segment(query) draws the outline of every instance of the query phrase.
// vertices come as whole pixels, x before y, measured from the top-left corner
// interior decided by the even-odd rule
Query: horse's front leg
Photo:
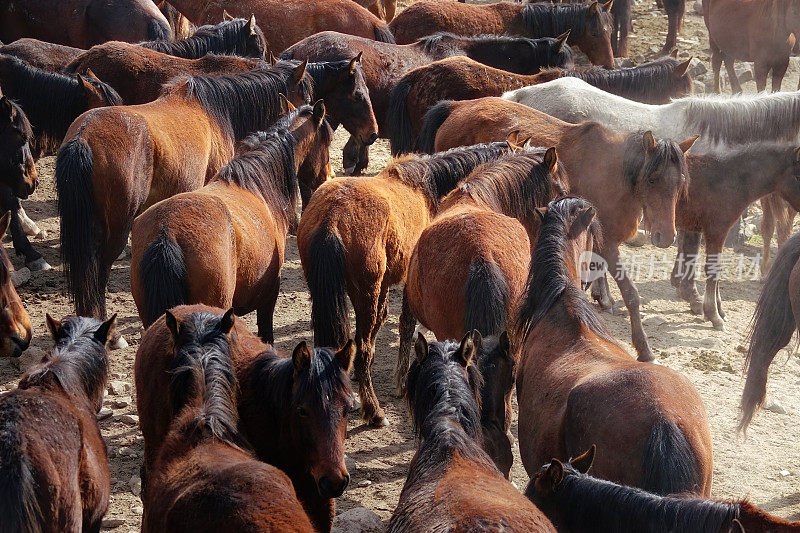
[[[410,366],[410,357],[414,334],[417,321],[410,308],[406,291],[404,288],[401,313],[399,319],[399,350],[395,373],[396,390],[399,396],[404,396],[407,376]]]
[[[590,292],[592,297],[597,303],[601,310],[606,311],[613,315],[614,309],[613,310],[614,302],[610,293],[610,288],[605,273],[601,277],[591,282],[591,287]]]
[[[710,40],[710,46],[712,53],[711,60],[713,76],[712,92],[718,94],[721,92],[720,83],[720,73],[723,60],[722,52],[716,46],[714,42]]]
[[[682,250],[685,268],[685,272],[679,288],[679,296],[690,304],[691,313],[699,315],[703,310],[703,302],[700,296],[695,283],[697,260],[699,256],[699,250],[702,233],[686,231],[684,235]]]
[[[766,88],[767,80],[771,67],[768,63],[758,61],[754,62],[753,71],[754,77],[756,84],[758,92],[763,92]],[[774,76],[773,78],[773,84],[774,82]]]
[[[737,75],[735,71],[735,60],[731,57],[726,55],[724,59],[725,66],[726,68],[731,86],[732,93],[737,94],[742,93],[742,88]],[[766,84],[766,81],[763,83]]]
[[[780,92],[783,79],[788,69],[789,61],[789,57],[781,58],[780,63],[772,63],[772,92]]]
[[[274,345],[274,338],[273,319],[275,306],[279,292],[280,282],[280,276],[277,276],[272,286],[263,294],[261,303],[257,309],[257,323],[258,335],[266,344]]]
[[[31,271],[47,270],[52,268],[42,256],[39,252],[34,249],[29,240],[20,219],[18,211],[21,208],[19,199],[15,196],[10,188],[3,185],[0,189],[0,208],[3,212],[7,211],[11,211],[11,218],[9,230],[11,234],[14,248],[17,254],[25,256],[25,263]]]
[[[721,273],[720,269],[723,238],[714,237],[713,242],[707,242],[706,251],[706,263],[705,267],[706,277],[706,290],[704,298],[703,310],[705,319],[711,321],[714,328],[721,331],[725,330],[723,318],[719,315],[718,294],[718,284]]]

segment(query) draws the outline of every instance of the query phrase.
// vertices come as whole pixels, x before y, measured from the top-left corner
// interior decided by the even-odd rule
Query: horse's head
[[[343,149],[342,158],[343,156],[342,165],[344,170],[347,175],[351,175],[358,176],[366,169],[369,163],[369,153],[368,146],[361,143],[354,137],[350,136]]]
[[[571,32],[569,30],[556,38],[546,38],[545,62],[543,64],[550,66],[570,69],[574,68],[574,54],[567,41]]]
[[[563,522],[559,518],[559,507],[553,500],[559,489],[568,478],[585,475],[593,464],[596,448],[593,444],[587,452],[565,463],[555,459],[544,465],[531,479],[525,492],[526,496],[550,518],[555,523]]]
[[[251,17],[243,28],[243,43],[238,53],[244,57],[251,57],[266,60],[267,47],[266,40],[263,32],[256,22],[255,15],[251,13]]]
[[[305,342],[301,342],[295,349],[292,355],[293,372],[290,405],[287,413],[290,445],[297,457],[302,457],[322,497],[333,498],[340,496],[349,484],[350,476],[344,461],[344,443],[346,436],[347,416],[352,407],[352,391],[348,375],[356,351],[354,342],[349,342],[338,352],[325,348],[310,349]]]
[[[76,76],[80,82],[85,94],[87,103],[87,109],[102,107],[123,105],[122,99],[118,93],[109,85],[103,82],[96,77],[90,68],[84,73]]]
[[[311,103],[312,95],[313,79],[307,70],[308,60],[300,62],[287,62],[279,61],[272,67],[291,66],[292,71],[286,82],[287,90],[286,97],[291,104],[297,107]]]
[[[676,236],[675,219],[675,207],[679,199],[687,193],[689,176],[684,153],[690,149],[697,136],[691,138],[681,143],[655,139],[652,133],[648,131],[643,134],[633,134],[627,139],[623,168],[623,172],[631,187],[633,195],[642,207],[645,224],[651,232],[651,240],[654,245],[663,248],[669,247],[674,241]]]
[[[302,128],[307,130],[303,136],[305,143],[298,149],[301,155],[298,159],[298,182],[301,193],[303,208],[307,205],[312,193],[327,180],[335,176],[330,161],[330,146],[333,136],[333,132],[326,119],[326,106],[320,99],[313,106],[304,106],[299,109],[297,117],[292,125],[292,130],[298,130]],[[289,107],[288,101],[284,103]]]
[[[605,5],[595,1],[591,3],[586,11],[585,17],[584,30],[582,34],[574,36],[575,45],[581,49],[587,56],[592,64],[599,65],[610,69],[614,68],[614,56],[611,43],[612,23],[610,12],[613,0],[609,0]]]
[[[512,439],[509,429],[512,417],[511,394],[515,382],[516,366],[517,362],[511,348],[507,331],[498,336],[486,337],[481,344],[478,353],[478,365],[483,378],[483,385],[481,391],[481,403],[482,447],[489,455],[503,474],[508,477],[513,462]]]
[[[27,198],[36,188],[38,181],[38,176],[30,146],[33,138],[32,128],[25,114],[20,107],[5,96],[0,96],[0,173],[2,182],[9,186],[19,198]]]
[[[0,246],[0,357],[19,357],[24,350],[28,347],[32,336],[31,331],[31,321],[12,283],[11,276],[13,269],[4,249]],[[5,235],[10,222],[11,213],[7,212],[0,220],[0,235]]]
[[[692,57],[682,62],[678,63],[673,66],[673,75],[676,81],[673,85],[675,91],[669,96],[676,98],[691,94],[693,90],[693,81],[691,76],[688,71]]]

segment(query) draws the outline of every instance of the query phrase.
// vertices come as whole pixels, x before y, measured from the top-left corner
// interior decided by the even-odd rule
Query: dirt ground
[[[713,494],[715,498],[750,498],[758,505],[782,517],[800,519],[800,450],[795,441],[800,425],[800,364],[797,358],[779,355],[768,382],[770,398],[783,405],[785,414],[765,410],[756,417],[746,440],[736,437],[737,406],[743,384],[741,373],[746,333],[762,283],[756,279],[736,280],[734,265],[720,288],[729,317],[727,332],[717,332],[707,323],[689,313],[687,305],[678,299],[665,274],[671,267],[675,249],[664,251],[648,246],[624,250],[630,256],[636,253],[647,265],[638,286],[643,298],[644,325],[660,362],[687,375],[703,397],[711,423],[715,456]],[[340,511],[363,505],[387,520],[399,497],[415,447],[406,409],[393,391],[393,371],[397,350],[401,287],[390,291],[389,319],[378,337],[374,383],[391,425],[383,429],[366,429],[355,416],[350,420],[347,453],[351,461],[351,485],[337,503]],[[131,347],[111,353],[111,379],[120,383],[118,392],[106,397],[106,406],[113,409],[113,415],[100,423],[108,447],[113,486],[108,519],[121,519],[117,532],[139,531],[142,504],[138,496],[138,474],[143,442],[135,420],[123,415],[135,415],[134,391],[126,390],[133,382],[133,360],[143,331],[129,289],[129,260],[121,260],[115,265],[108,295],[110,312],[119,313],[119,325]],[[71,313],[58,254],[58,231],[52,157],[40,161],[41,186],[24,204],[29,215],[47,231],[46,238],[33,242],[55,269],[35,275],[19,292],[33,320],[33,343],[20,360],[0,360],[0,391],[14,387],[23,370],[36,361],[52,346],[45,325],[45,312],[59,318]],[[309,326],[310,304],[298,257],[295,238],[289,239],[282,289],[275,314],[277,348],[288,354],[300,340],[313,340]],[[667,21],[650,0],[636,4],[631,58],[638,61],[649,57],[663,44]],[[684,30],[679,41],[681,57],[695,56],[708,63],[706,29],[689,4]],[[616,337],[630,350],[630,329],[627,317],[603,315]],[[388,145],[383,139],[373,147],[368,175],[378,173],[389,158]],[[516,450],[512,479],[522,488],[528,480]],[[347,136],[339,129],[332,153],[335,168],[341,169],[341,148]],[[756,234],[741,252],[749,258],[759,253],[760,237]],[[791,71],[784,88],[797,86],[797,68]],[[730,249],[725,254],[729,266],[740,262]],[[255,314],[244,317],[255,332]],[[648,277],[651,256],[657,275]],[[22,266],[19,258],[12,258],[17,267]]]

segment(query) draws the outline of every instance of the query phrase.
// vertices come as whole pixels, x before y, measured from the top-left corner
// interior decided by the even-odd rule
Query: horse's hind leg
[[[397,364],[395,371],[396,390],[400,396],[404,396],[405,392],[406,379],[410,365],[410,357],[415,327],[417,322],[415,317],[411,311],[407,296],[405,289],[402,301],[402,308],[399,320],[399,350]]]
[[[735,61],[732,57],[726,56],[724,58],[724,62],[731,86],[732,94],[740,94],[742,90],[738,77],[735,71]],[[766,81],[763,83],[766,84]]]
[[[789,61],[788,55],[780,64],[772,64],[772,92],[780,92],[783,79],[788,69]]]
[[[710,46],[712,54],[711,61],[712,65],[713,79],[712,91],[718,94],[721,92],[720,83],[720,72],[723,60],[723,55],[721,51],[711,39],[710,42]]]
[[[601,310],[613,313],[613,300],[611,297],[610,288],[605,274],[591,283],[591,296],[597,303]]]
[[[397,0],[384,0],[383,4],[385,12],[385,20],[387,24],[392,21],[395,15],[396,11],[396,6]]]
[[[274,344],[274,336],[273,323],[274,311],[279,291],[280,283],[280,277],[278,276],[273,285],[269,290],[265,291],[261,305],[257,308],[257,322],[258,336],[265,342],[271,345]]]
[[[677,289],[680,288],[682,281],[685,276],[685,268],[684,239],[684,230],[677,230],[676,243],[677,251],[676,258],[671,275],[670,282],[671,280],[671,285]]]
[[[719,296],[718,291],[718,286],[720,274],[720,261],[724,236],[721,238],[717,237],[711,238],[707,234],[706,255],[706,265],[705,269],[706,277],[706,290],[704,298],[703,310],[705,319],[711,321],[714,328],[721,331],[725,329],[723,317],[720,316],[718,300]]]
[[[762,276],[766,275],[769,268],[769,264],[771,241],[773,237],[777,206],[777,199],[775,195],[769,195],[761,199],[762,213],[761,229],[762,241],[762,256],[760,266]]]
[[[379,320],[379,297],[381,290],[380,281],[383,276],[379,276],[375,284],[367,287],[361,286],[357,291],[359,297],[351,298],[356,316],[356,336],[355,340],[357,349],[355,361],[355,376],[359,383],[359,392],[362,408],[361,406],[362,419],[371,426],[378,427],[387,425],[384,412],[380,406],[374,390],[371,378],[371,370],[374,357],[374,346],[371,341],[373,330]]]
[[[637,360],[643,362],[649,362],[655,359],[644,331],[641,319],[640,308],[641,299],[637,289],[626,273],[624,265],[619,262],[619,250],[615,246],[613,249],[605,251],[603,255],[609,264],[609,269],[615,273],[615,278],[629,313],[632,331],[632,343],[638,354]]]
[[[668,19],[668,29],[665,44],[662,50],[662,54],[669,54],[676,46],[678,33],[681,29],[683,20],[685,13],[685,6],[686,0],[664,0],[664,8],[667,13]]]
[[[11,235],[14,248],[17,254],[25,256],[25,263],[31,271],[48,270],[52,268],[38,251],[34,249],[30,242],[20,219],[18,211],[21,207],[19,199],[14,194],[10,187],[4,185],[0,187],[0,208],[2,212],[11,211],[11,217],[9,229]]]
[[[701,234],[697,232],[685,232],[683,245],[684,265],[685,271],[679,287],[679,296],[690,304],[691,313],[699,315],[703,310],[703,302],[700,296],[695,283],[696,275],[696,268],[700,245],[701,238]]]

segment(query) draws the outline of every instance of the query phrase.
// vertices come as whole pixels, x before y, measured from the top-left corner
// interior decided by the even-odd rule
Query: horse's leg
[[[387,24],[392,21],[395,15],[396,11],[396,4],[397,0],[384,0],[383,4],[385,12],[385,20]]]
[[[378,320],[379,314],[378,301],[381,290],[381,281],[383,277],[382,272],[372,285],[362,286],[358,289],[356,298],[351,297],[356,317],[356,336],[355,340],[357,349],[355,361],[355,376],[359,383],[359,393],[362,406],[361,410],[362,418],[369,426],[378,427],[388,425],[385,419],[385,415],[380,406],[374,390],[371,378],[371,369],[374,356],[374,347],[371,342],[372,331]]]
[[[630,316],[632,332],[632,343],[638,354],[637,360],[644,362],[652,361],[655,359],[644,331],[641,319],[640,308],[641,299],[637,289],[626,273],[624,265],[619,262],[619,250],[615,245],[612,249],[608,249],[602,254],[615,274],[615,278]]]
[[[724,321],[728,321],[727,317],[722,307],[722,301],[720,293],[720,288],[718,283],[717,285],[715,297],[716,299],[717,310],[720,316]]]
[[[407,295],[404,289],[401,313],[399,319],[399,352],[395,374],[396,388],[398,395],[403,396],[405,392],[406,379],[410,365],[410,357],[415,328],[417,321],[410,309],[408,302]]]
[[[758,93],[766,90],[767,79],[769,75],[770,69],[770,65],[763,62],[756,61],[753,68],[755,81],[756,83]],[[773,81],[774,83],[774,76]]]
[[[740,94],[742,90],[738,77],[735,71],[735,60],[731,57],[726,55],[724,58],[724,62],[731,86],[732,93],[736,94]]]
[[[607,311],[613,314],[613,307],[614,303],[610,293],[610,288],[605,273],[602,276],[591,283],[591,295],[598,305],[603,311]]]
[[[52,268],[44,259],[42,255],[33,248],[28,238],[18,215],[18,210],[21,208],[19,199],[14,194],[10,187],[4,185],[0,187],[0,209],[2,212],[11,211],[11,217],[9,229],[16,254],[25,256],[26,265],[32,271],[47,270]]]
[[[676,46],[678,33],[681,29],[682,23],[685,13],[685,4],[686,0],[665,0],[664,7],[668,17],[668,29],[665,44],[662,50],[662,54],[669,54]]]
[[[717,237],[711,238],[707,234],[706,253],[706,264],[705,268],[706,278],[706,289],[703,307],[704,315],[705,319],[711,321],[714,328],[718,330],[725,331],[724,322],[719,313],[717,301],[718,295],[718,287],[720,272],[720,257],[722,252],[724,237],[720,238]]]
[[[712,54],[711,60],[712,66],[713,78],[712,91],[717,94],[721,92],[720,83],[720,72],[723,60],[723,56],[721,51],[711,39],[710,42],[710,46]]]
[[[671,285],[677,289],[679,289],[685,274],[684,270],[685,266],[684,241],[684,230],[677,229],[676,242],[677,251],[676,258],[671,275]]]
[[[23,207],[22,208],[21,203],[17,211],[21,223],[26,235],[35,237],[39,235],[43,232],[36,223],[36,222],[29,218]]]
[[[679,294],[681,298],[689,303],[691,312],[698,315],[702,313],[703,309],[703,302],[700,296],[695,283],[697,260],[699,256],[699,252],[701,237],[701,233],[695,232],[685,232],[684,237],[683,252],[685,271],[679,289]]]
[[[766,275],[769,268],[769,264],[771,241],[773,236],[777,212],[777,198],[771,194],[761,199],[762,213],[761,229],[762,241],[762,256],[760,266],[762,276]]]
[[[776,200],[778,208],[778,215],[775,220],[776,236],[777,245],[779,250],[788,239],[792,231],[794,219],[797,212],[786,202],[777,196]]]
[[[787,56],[779,63],[772,63],[772,92],[779,92],[781,89],[782,81],[788,69],[789,61],[789,57]]]
[[[263,296],[262,304],[257,309],[257,320],[258,336],[265,342],[271,345],[274,345],[274,338],[273,321],[274,311],[279,292],[280,282],[280,276],[278,276],[273,285]]]

